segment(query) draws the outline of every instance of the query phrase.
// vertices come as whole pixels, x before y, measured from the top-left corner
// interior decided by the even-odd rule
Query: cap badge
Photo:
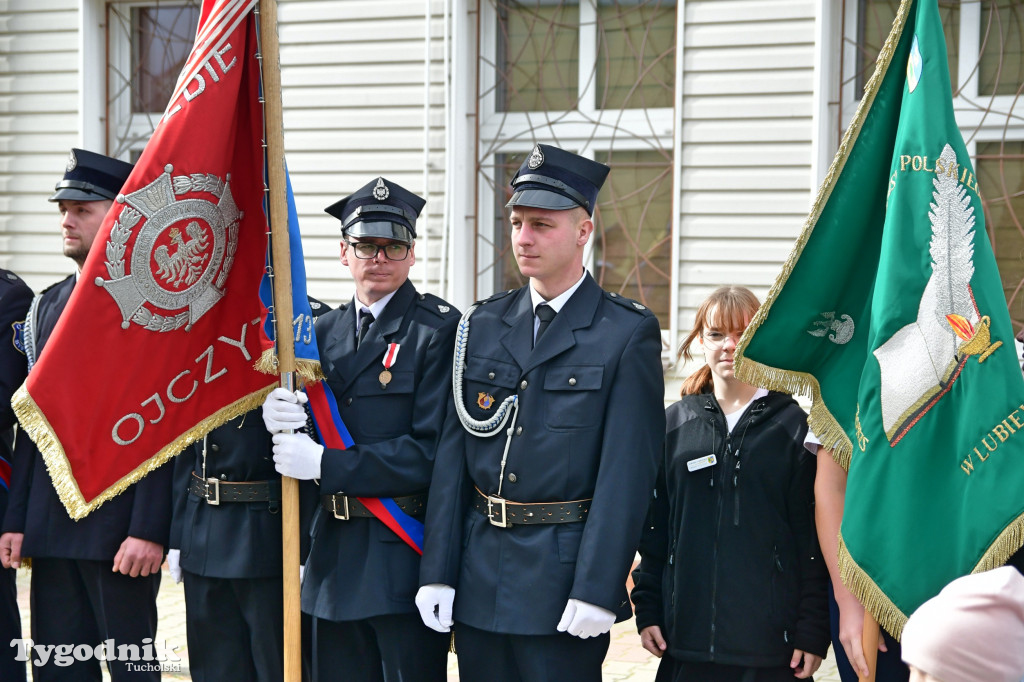
[[[481,408],[485,410],[489,410],[493,406],[494,402],[494,397],[489,394],[485,392],[479,392],[478,394],[477,405]]]
[[[544,162],[545,158],[538,144],[534,148],[528,160],[527,166],[532,170],[539,168]]]
[[[384,201],[389,197],[390,193],[382,178],[378,178],[377,182],[373,189],[373,196],[378,201]]]
[[[65,172],[70,172],[74,170],[77,166],[77,159],[73,149],[72,149],[70,153],[69,159],[67,164]]]

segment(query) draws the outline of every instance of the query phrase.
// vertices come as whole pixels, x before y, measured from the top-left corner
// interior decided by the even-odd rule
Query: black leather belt
[[[352,518],[375,518],[374,514],[354,496],[339,494],[321,495],[321,507],[339,520],[348,520]],[[407,496],[393,498],[393,500],[403,512],[415,518],[422,518],[425,514],[425,509],[427,498],[426,492]]]
[[[512,502],[496,496],[489,496],[475,488],[477,494],[474,498],[474,508],[488,518],[491,524],[500,527],[516,525],[581,522],[587,518],[592,498],[561,502],[523,503]]]
[[[216,478],[203,479],[193,471],[188,491],[211,505],[218,505],[224,502],[279,502],[281,498],[281,485],[279,480],[240,482],[223,481]]]

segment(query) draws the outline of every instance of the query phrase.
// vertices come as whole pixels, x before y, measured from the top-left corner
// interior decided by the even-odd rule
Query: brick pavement
[[[614,625],[608,656],[603,667],[603,682],[653,682],[659,661],[641,648],[633,620]],[[188,654],[185,630],[185,616],[183,586],[173,583],[165,569],[158,598],[159,617],[157,639],[166,641],[167,647],[172,648],[181,659],[175,670],[165,668],[163,680],[191,680],[188,669]],[[29,603],[28,599],[29,571],[22,570],[18,572],[18,595],[22,616],[24,632],[29,633]],[[830,656],[814,678],[819,682],[840,682],[833,660]],[[451,656],[449,660],[449,682],[458,682],[456,657]]]

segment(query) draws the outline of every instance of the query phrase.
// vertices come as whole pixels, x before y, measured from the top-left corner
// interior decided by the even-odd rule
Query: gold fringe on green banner
[[[998,535],[974,568],[971,573],[979,573],[1005,565],[1011,556],[1024,546],[1024,514],[1012,522]]]
[[[59,497],[71,517],[76,520],[83,518],[106,502],[122,492],[215,428],[261,405],[267,394],[277,386],[276,382],[263,389],[242,398],[212,415],[184,433],[90,501],[85,500],[73,476],[64,449],[48,421],[23,385],[16,392],[11,402],[22,428],[35,443],[41,453]]]
[[[851,557],[840,534],[839,541],[839,568],[842,581],[856,598],[862,603],[880,625],[899,641],[908,616],[893,604]],[[1003,566],[1015,552],[1024,547],[1024,516],[1020,516],[1008,525],[993,541],[971,573],[979,573]]]
[[[831,451],[833,458],[844,470],[848,470],[852,452],[852,444],[848,436],[828,409],[821,397],[819,385],[816,379],[809,373],[783,370],[767,366],[739,355],[735,362],[736,376],[745,382],[753,385],[787,393],[805,396],[812,401],[808,422],[811,428],[823,446]]]
[[[838,563],[842,582],[874,618],[878,624],[899,641],[908,616],[895,606],[875,583],[851,557],[840,533]]]
[[[312,383],[326,378],[318,361],[300,359],[296,358],[296,372],[303,380],[304,384]],[[271,348],[262,353],[254,366],[256,370],[266,374],[276,375],[279,374],[279,363],[276,353]]]

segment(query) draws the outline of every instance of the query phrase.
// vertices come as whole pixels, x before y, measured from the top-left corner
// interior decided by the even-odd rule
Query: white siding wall
[[[684,23],[679,316],[680,339],[690,330],[696,306],[717,286],[734,283],[749,286],[763,300],[802,227],[813,197],[812,163],[814,124],[815,0],[686,0]]]
[[[417,261],[410,274],[419,289],[439,293],[439,264],[442,227],[444,148],[443,66],[441,2],[434,3],[436,14],[431,23],[431,65],[429,93],[424,86],[424,75],[427,4],[422,0],[285,0],[279,3],[279,11],[286,151],[300,217],[311,294],[332,304],[349,299],[354,291],[346,269],[339,262],[340,223],[322,210],[380,174],[429,200],[418,224]],[[424,102],[430,99],[429,135],[425,135]],[[432,170],[428,184],[424,171],[428,159]]]
[[[58,214],[54,206],[46,201],[65,166],[69,149],[79,141],[78,120],[78,13],[76,0],[7,0],[0,8],[0,266],[16,270],[36,291],[73,271],[74,265],[62,256]]]

